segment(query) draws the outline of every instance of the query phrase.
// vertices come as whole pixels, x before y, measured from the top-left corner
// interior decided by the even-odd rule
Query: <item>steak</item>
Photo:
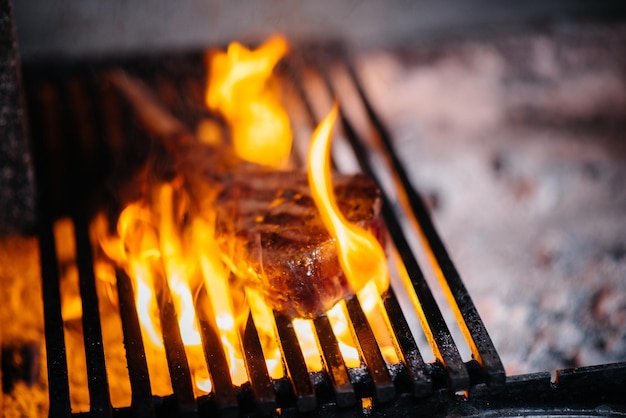
[[[241,284],[260,292],[272,309],[290,317],[313,318],[323,314],[340,300],[351,296],[356,289],[352,289],[343,273],[339,262],[336,243],[327,231],[311,196],[306,172],[300,171],[241,170],[233,172],[231,177],[214,202],[216,212],[216,235],[224,260]],[[380,214],[381,202],[380,191],[371,180],[362,175],[334,175],[335,197],[340,210],[347,220],[371,231],[383,243],[383,230]]]
[[[130,102],[139,121],[162,146],[164,150],[152,165],[159,178],[182,174],[198,214],[216,212],[216,234],[222,258],[234,274],[236,283],[254,289],[263,295],[271,308],[289,317],[313,318],[323,314],[339,300],[350,297],[356,289],[352,289],[341,269],[335,242],[326,230],[311,195],[306,172],[272,170],[239,160],[228,147],[200,144],[185,128],[182,123],[169,114],[140,81],[125,73],[113,72],[107,77]],[[335,196],[339,208],[347,220],[372,232],[382,244],[384,237],[380,212],[382,202],[379,189],[371,180],[361,175],[335,175],[333,179]]]

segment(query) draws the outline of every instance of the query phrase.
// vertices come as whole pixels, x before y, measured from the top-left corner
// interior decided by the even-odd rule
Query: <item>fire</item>
[[[229,282],[230,271],[222,263],[214,236],[214,213],[193,214],[185,227],[178,215],[181,210],[181,183],[161,184],[153,189],[151,202],[128,205],[119,217],[117,238],[107,237],[101,240],[102,248],[110,258],[125,267],[133,282],[138,313],[145,339],[150,349],[162,353],[164,349],[160,325],[158,295],[159,281],[165,280],[172,295],[181,333],[197,388],[201,392],[211,392],[211,383],[201,356],[202,340],[198,327],[194,296],[201,285],[206,288],[230,368],[233,383],[242,384],[248,380],[247,372],[244,364],[240,333],[248,315],[252,315],[257,326],[270,375],[275,378],[283,377],[283,365],[274,327],[269,325],[273,319],[271,311],[256,292],[246,290],[244,298],[250,303],[244,308],[234,306],[234,297]],[[280,86],[272,73],[276,64],[290,49],[284,37],[274,36],[254,51],[236,42],[230,44],[227,51],[211,51],[207,53],[208,79],[205,100],[209,109],[222,115],[228,126],[233,147],[239,158],[277,168],[285,163],[291,151],[292,135],[287,114],[281,103]],[[223,142],[221,129],[212,119],[199,124],[199,135],[203,141],[213,143]],[[155,367],[148,358],[151,372]]]
[[[341,266],[350,284],[355,291],[362,289],[371,281],[375,283],[378,290],[381,294],[388,286],[388,272],[386,256],[380,244],[373,234],[347,221],[340,211],[334,197],[330,164],[330,153],[331,133],[338,114],[338,108],[335,104],[331,111],[318,126],[313,134],[308,155],[308,176],[312,194],[325,226],[337,243]]]
[[[330,164],[330,153],[331,135],[338,113],[338,108],[336,104],[317,127],[312,136],[308,156],[308,178],[313,198],[324,223],[331,236],[336,240],[340,263],[343,271],[357,296],[372,328],[383,355],[387,361],[394,363],[399,361],[388,331],[390,327],[379,295],[386,290],[389,285],[388,265],[384,250],[374,235],[368,231],[347,221],[339,209],[334,197]],[[349,367],[358,367],[361,361],[351,336],[344,302],[340,302],[334,308],[327,312],[328,316],[339,342],[339,346],[346,363]]]
[[[233,273],[223,261],[215,235],[215,213],[211,206],[193,207],[182,178],[151,185],[146,199],[125,206],[118,219],[116,234],[111,234],[102,217],[98,219],[98,241],[103,254],[119,268],[123,268],[131,280],[144,343],[153,392],[157,395],[166,395],[172,392],[161,325],[164,295],[170,293],[197,395],[212,392],[212,380],[203,349],[203,337],[197,310],[203,315],[212,311],[212,324],[219,333],[233,384],[240,385],[248,381],[242,338],[248,318],[252,317],[260,339],[268,373],[274,379],[284,377],[285,368],[276,331],[273,313],[258,290],[234,286],[230,279]],[[249,50],[237,43],[232,43],[226,52],[213,52],[208,55],[210,70],[206,102],[210,109],[221,112],[229,125],[234,149],[244,159],[276,167],[288,158],[291,148],[291,133],[286,112],[280,104],[278,86],[272,75],[273,68],[289,48],[284,38],[275,36],[255,50]],[[334,198],[329,159],[331,132],[339,110],[335,107],[314,132],[308,159],[309,181],[313,197],[327,229],[336,242],[342,268],[369,320],[387,362],[398,362],[389,334],[380,295],[389,285],[386,256],[383,249],[373,234],[348,222],[340,212]],[[326,312],[347,367],[359,367],[361,362],[344,301]],[[314,323],[310,320],[292,320],[293,325],[308,367],[312,371],[323,369]],[[220,136],[219,129],[210,128],[212,138]]]
[[[280,87],[272,73],[274,66],[290,49],[285,37],[273,36],[255,50],[251,50],[236,42],[231,43],[226,52],[212,51],[207,54],[209,73],[205,100],[209,109],[221,113],[229,126],[232,141],[236,154],[245,160],[273,167],[278,167],[285,163],[291,151],[292,137],[288,116],[281,103]]]
[[[192,238],[196,251],[195,255],[199,262],[205,287],[209,290],[208,294],[213,308],[217,328],[219,329],[230,366],[231,376],[234,383],[239,384],[246,382],[248,378],[243,360],[235,315],[236,311],[232,303],[233,299],[228,282],[229,272],[220,260],[218,247],[214,237],[214,230],[212,220],[197,216],[192,225]]]
[[[218,258],[210,219],[196,216],[188,227],[181,218],[187,211],[185,194],[179,181],[154,186],[152,202],[134,203],[129,205],[122,211],[117,225],[118,237],[101,237],[101,246],[106,254],[120,265],[125,267],[133,283],[138,314],[146,347],[148,364],[152,376],[160,375],[156,363],[164,370],[161,362],[155,358],[164,356],[164,348],[160,320],[159,292],[163,292],[163,277],[171,293],[182,337],[197,393],[209,393],[213,387],[204,357],[194,297],[201,285],[210,290],[209,295],[230,368],[233,383],[242,384],[248,380],[242,357],[242,351],[228,284],[228,272]],[[167,384],[154,392],[166,394],[172,390]],[[152,357],[149,352],[157,352]]]

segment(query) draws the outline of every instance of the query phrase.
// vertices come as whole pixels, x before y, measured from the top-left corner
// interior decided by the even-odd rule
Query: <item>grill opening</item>
[[[413,186],[386,127],[369,100],[347,49],[338,44],[300,46],[279,68],[295,136],[294,164],[301,164],[309,135],[333,98],[337,98],[342,113],[333,162],[341,171],[357,168],[377,182],[383,193],[382,215],[389,236],[387,252],[392,270],[392,285],[380,298],[397,363],[387,361],[361,303],[355,296],[345,302],[345,310],[361,366],[347,367],[330,321],[324,315],[311,322],[323,366],[321,371],[309,371],[292,321],[275,312],[272,319],[280,348],[284,377],[273,379],[267,369],[258,325],[250,314],[240,337],[248,382],[234,385],[206,287],[200,289],[196,302],[204,365],[212,383],[210,393],[198,395],[194,386],[189,355],[182,341],[170,289],[166,283],[160,283],[158,312],[163,336],[165,377],[172,394],[155,394],[157,376],[149,371],[146,343],[142,337],[131,280],[121,267],[108,266],[114,280],[103,284],[94,267],[98,261],[89,229],[95,213],[106,207],[109,218],[116,218],[123,200],[110,178],[128,179],[137,173],[159,143],[142,127],[128,98],[106,78],[109,70],[120,67],[147,85],[166,109],[191,130],[204,118],[212,118],[203,105],[205,70],[202,53],[194,53],[53,65],[48,63],[25,66],[24,77],[36,164],[41,224],[39,235],[44,306],[50,416],[208,416],[321,414],[374,415],[411,413],[477,415],[519,407],[538,413],[576,405],[587,414],[626,413],[622,399],[626,383],[626,364],[559,371],[553,381],[549,373],[506,377],[502,364],[477,310],[435,228],[422,198]],[[68,271],[73,270],[81,315],[76,318],[75,330],[68,330],[61,291]],[[116,312],[108,312],[121,326],[121,340],[111,342],[106,333],[111,324],[102,296],[102,285],[118,296]],[[123,385],[111,381],[113,354],[121,354],[122,368],[127,370]],[[70,352],[69,339],[77,340],[83,352]],[[78,360],[87,366],[79,378],[74,366]],[[125,406],[112,401],[119,396],[127,396]],[[72,384],[75,379],[87,384],[83,389]],[[82,401],[77,401],[75,391],[82,391]],[[435,291],[445,295],[445,299],[436,298]],[[127,389],[127,395],[118,395],[116,391]]]

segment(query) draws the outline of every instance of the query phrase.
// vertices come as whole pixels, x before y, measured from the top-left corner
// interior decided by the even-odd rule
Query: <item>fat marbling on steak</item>
[[[214,203],[216,211],[216,234],[224,259],[241,283],[262,293],[271,308],[289,317],[313,318],[321,315],[340,300],[349,297],[354,293],[341,269],[335,241],[327,231],[311,196],[306,171],[247,170],[233,171]],[[348,221],[369,230],[382,242],[383,238],[382,221],[380,215],[381,202],[380,191],[371,180],[362,175],[334,175],[333,180],[336,200],[340,210]]]

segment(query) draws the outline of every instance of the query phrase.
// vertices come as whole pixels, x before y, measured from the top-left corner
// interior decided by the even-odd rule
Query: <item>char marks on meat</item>
[[[306,173],[302,171],[278,171],[266,169],[238,159],[228,147],[201,144],[165,109],[142,82],[123,72],[111,72],[107,77],[130,102],[140,123],[159,141],[169,157],[158,159],[157,173],[172,172],[183,176],[197,212],[216,211],[216,235],[224,260],[234,273],[239,283],[259,291],[274,310],[291,317],[313,318],[323,314],[339,300],[350,297],[353,293],[340,267],[336,245],[326,230],[311,196]],[[381,204],[380,191],[371,180],[361,175],[334,175],[335,197],[339,208],[347,220],[371,231],[382,243],[383,231],[380,213]]]
[[[234,172],[215,202],[216,215],[216,235],[225,260],[242,284],[261,292],[272,308],[290,317],[312,318],[321,315],[338,301],[354,294],[340,267],[336,244],[327,231],[311,196],[306,173],[301,171],[290,171],[242,170]],[[381,200],[379,190],[372,181],[361,175],[335,175],[335,195],[339,208],[347,220],[371,231],[382,241],[380,213]]]

